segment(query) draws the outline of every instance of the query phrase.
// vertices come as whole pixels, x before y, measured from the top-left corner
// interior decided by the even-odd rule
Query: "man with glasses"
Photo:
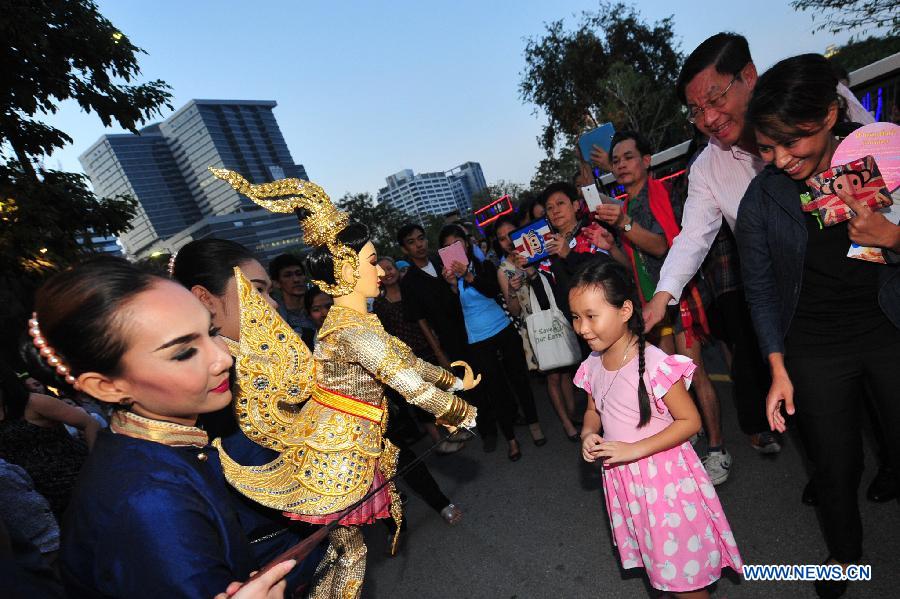
[[[679,98],[686,107],[689,121],[711,141],[691,167],[681,232],[675,239],[665,259],[655,294],[643,311],[648,331],[664,317],[667,304],[675,304],[685,286],[698,271],[718,232],[723,217],[733,231],[740,202],[750,182],[765,166],[758,155],[753,130],[745,125],[745,114],[758,75],[745,37],[731,33],[719,33],[706,40],[691,53],[684,63],[676,85]],[[765,415],[765,398],[769,388],[767,368],[760,355],[748,310],[742,293],[734,293],[731,301],[721,306],[724,318],[741,323],[741,333],[735,341],[732,369],[733,388],[740,427],[750,438],[751,445],[762,453],[775,453],[781,449],[777,438],[770,432]],[[730,468],[732,459],[722,446],[710,446],[704,465],[711,474],[720,476]],[[861,123],[874,121],[848,89],[841,85],[838,92],[846,99],[850,120]]]

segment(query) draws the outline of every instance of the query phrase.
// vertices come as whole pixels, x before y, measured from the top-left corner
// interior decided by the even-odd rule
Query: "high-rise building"
[[[411,169],[405,169],[386,178],[387,186],[380,189],[377,198],[378,203],[385,202],[389,205],[411,216],[421,220],[425,215],[444,215],[455,212],[466,214],[471,213],[471,198],[477,192],[485,188],[486,184],[480,165],[474,162],[468,162],[446,172],[436,172],[415,174]]]
[[[123,248],[120,246],[117,238],[113,236],[103,236],[91,234],[89,237],[82,241],[82,245],[87,247],[96,252],[121,257],[123,254]]]
[[[472,204],[472,197],[478,192],[485,189],[487,186],[480,163],[474,162],[467,162],[449,170],[446,174],[451,181],[454,190],[454,194],[459,208],[460,214],[466,214],[471,212]]]
[[[255,184],[287,177],[307,178],[304,166],[294,163],[274,116],[275,101],[192,100],[163,122],[146,127],[138,134],[105,135],[79,157],[98,195],[109,196],[128,194],[136,198],[139,205],[131,230],[121,236],[120,241],[128,256],[140,258],[159,252],[172,252],[192,240],[211,236],[227,238],[243,244],[266,260],[299,243],[299,230],[295,216],[268,213],[207,172],[209,166],[233,169]]]

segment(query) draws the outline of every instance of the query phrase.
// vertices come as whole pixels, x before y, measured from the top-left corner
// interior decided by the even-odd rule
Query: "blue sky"
[[[526,38],[541,34],[544,23],[563,18],[573,25],[580,11],[596,9],[597,1],[572,0],[500,2],[467,0],[419,2],[223,1],[218,2],[114,0],[98,2],[103,14],[149,54],[141,56],[142,80],[163,79],[172,86],[176,110],[193,98],[277,100],[276,117],[295,161],[304,164],[310,176],[336,199],[346,192],[377,192],[385,177],[407,167],[419,172],[444,170],[469,160],[481,162],[488,183],[502,179],[527,184],[543,154],[536,142],[544,118],[519,99],[518,87]],[[764,69],[785,56],[811,51],[822,52],[830,43],[845,43],[850,34],[812,33],[811,13],[796,13],[786,1],[726,2],[667,2],[652,0],[637,4],[643,16],[651,22],[674,13],[675,40],[686,54],[708,36],[724,29],[747,35],[757,66]],[[67,132],[75,142],[46,160],[46,166],[81,172],[77,156],[104,134],[120,131],[104,128],[97,116],[82,113],[75,104],[67,104],[47,121]]]

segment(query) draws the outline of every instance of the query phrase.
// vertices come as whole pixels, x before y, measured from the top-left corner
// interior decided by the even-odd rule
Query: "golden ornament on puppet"
[[[216,441],[226,479],[240,492],[261,504],[294,514],[297,519],[320,525],[340,520],[341,526],[330,534],[331,546],[319,569],[329,573],[319,576],[311,594],[316,597],[357,596],[365,567],[365,552],[358,526],[389,515],[396,520],[398,533],[402,516],[398,495],[392,481],[348,515],[342,512],[396,473],[397,448],[383,437],[387,422],[386,384],[399,392],[408,402],[434,414],[442,425],[473,427],[476,409],[454,395],[453,390],[471,389],[479,382],[466,363],[463,381],[439,367],[418,359],[403,342],[385,332],[377,316],[366,313],[366,298],[377,296],[379,267],[371,240],[357,251],[339,241],[338,235],[349,226],[347,215],[335,209],[322,189],[313,183],[294,179],[253,186],[234,172],[213,169],[214,174],[269,210],[286,213],[299,208],[305,241],[333,261],[330,273],[326,260],[312,278],[336,299],[322,326],[312,361],[299,337],[259,295],[238,269],[236,273],[240,303],[240,353],[236,367],[238,389],[235,403],[238,421],[245,434],[257,443],[280,451],[279,457],[264,466],[244,467],[234,462]],[[334,283],[320,280],[333,273]]]
[[[256,291],[238,267],[235,271],[240,306],[240,352],[236,362],[237,387],[234,405],[240,428],[250,440],[280,452],[279,458],[263,466],[245,467],[233,461],[216,439],[225,476],[238,491],[263,505],[302,515],[322,516],[338,512],[361,498],[371,487],[377,467],[386,479],[393,473],[395,459],[378,461],[384,451],[391,455],[395,449],[382,436],[388,419],[383,385],[387,383],[412,403],[434,414],[440,422],[449,426],[473,425],[475,409],[449,391],[452,387],[472,388],[481,378],[472,379],[470,368],[462,384],[446,370],[418,359],[405,344],[385,332],[377,316],[334,305],[320,331],[316,355],[312,357],[304,343]]]
[[[331,284],[320,280],[313,280],[324,292],[337,298],[352,292],[358,278],[358,253],[337,240],[337,235],[345,228],[349,221],[349,215],[336,209],[323,189],[315,183],[294,178],[256,185],[250,183],[238,173],[226,169],[208,168],[212,174],[228,183],[237,191],[245,195],[255,203],[271,212],[282,213],[290,213],[300,209],[307,210],[310,214],[302,219],[304,242],[311,246],[323,246],[328,248],[333,257],[335,283]],[[341,274],[344,264],[349,264],[355,274],[354,281],[345,281]]]

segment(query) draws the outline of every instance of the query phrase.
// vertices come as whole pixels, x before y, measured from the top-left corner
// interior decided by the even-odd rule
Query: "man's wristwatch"
[[[633,219],[630,218],[627,224],[625,224],[622,228],[622,230],[626,233],[630,232],[632,230],[633,224]]]

